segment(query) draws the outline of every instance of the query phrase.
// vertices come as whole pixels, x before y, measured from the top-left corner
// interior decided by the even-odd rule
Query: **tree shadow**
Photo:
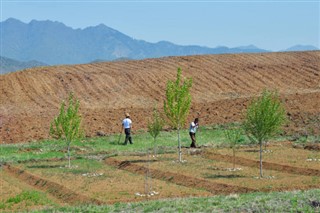
[[[120,141],[121,142],[117,141],[112,141],[108,143],[111,145],[123,146],[124,144],[124,143]]]
[[[153,159],[148,160],[144,160],[140,159],[142,160],[131,160],[128,162],[133,163],[142,163],[153,162],[157,162],[157,160]]]
[[[255,150],[240,150],[243,152],[260,152],[260,150],[259,150],[253,149]]]
[[[206,173],[205,178],[212,179],[227,178],[227,179],[236,178],[245,178],[245,176],[244,175],[228,174],[224,175],[220,174],[207,174]]]
[[[41,169],[56,168],[64,167],[64,165],[34,165],[30,166],[27,166],[27,168],[32,168]]]

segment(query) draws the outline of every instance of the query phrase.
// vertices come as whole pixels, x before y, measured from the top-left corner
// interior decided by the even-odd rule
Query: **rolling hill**
[[[145,129],[153,107],[157,103],[161,109],[164,100],[166,81],[175,79],[177,68],[181,66],[184,77],[193,77],[192,98],[192,105],[189,120],[200,115],[200,125],[239,121],[248,102],[265,88],[278,89],[288,111],[288,116],[292,122],[288,128],[300,129],[306,126],[309,118],[320,113],[320,51],[307,51],[301,52],[238,54],[205,55],[170,57],[152,59],[106,62],[88,64],[56,66],[34,68],[23,71],[0,75],[0,121],[1,143],[16,143],[48,138],[49,126],[52,119],[58,113],[61,101],[67,98],[68,92],[74,92],[81,103],[81,113],[83,117],[87,136],[95,136],[98,130],[107,133],[120,133],[120,124],[126,110],[132,115],[135,130],[140,129]]]

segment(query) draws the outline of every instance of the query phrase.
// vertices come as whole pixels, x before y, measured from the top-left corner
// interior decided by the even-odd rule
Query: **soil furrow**
[[[293,167],[288,165],[283,165],[275,163],[267,162],[263,161],[263,166],[262,164],[263,169],[272,170],[288,173],[301,175],[312,176],[320,176],[320,170],[304,168],[297,167]],[[233,156],[225,155],[223,155],[215,153],[207,152],[204,156],[205,158],[214,160],[227,162],[229,163],[233,163]],[[260,162],[255,160],[252,160],[240,157],[235,157],[235,163],[239,165],[251,167],[255,167],[259,168],[260,164]]]
[[[75,204],[94,204],[99,205],[103,204],[103,202],[99,200],[92,198],[90,198],[84,195],[75,192],[61,185],[56,183],[37,176],[25,171],[10,165],[4,165],[3,167],[4,171],[13,176],[19,179],[36,188],[44,191],[49,193],[63,202],[66,203],[74,205]]]
[[[153,179],[154,178],[161,180],[168,181],[178,185],[195,188],[207,190],[213,194],[220,194],[241,193],[245,193],[257,191],[254,189],[243,187],[235,186],[219,183],[215,183],[211,181],[208,181],[204,179],[196,178],[176,173],[170,172],[166,172],[155,169],[149,169],[149,173]],[[114,166],[120,169],[132,172],[141,175],[145,175],[148,169],[146,167],[134,164],[129,161],[119,161],[113,158],[109,158],[104,161],[109,165]]]
[[[311,51],[309,52],[264,53],[258,54],[234,54],[169,57],[131,61],[106,62],[91,64],[40,67],[10,74],[0,75],[0,105],[1,113],[6,115],[10,121],[5,127],[0,128],[0,143],[16,143],[48,138],[48,131],[49,121],[57,113],[62,99],[66,99],[69,92],[74,92],[75,96],[81,103],[81,111],[84,115],[85,126],[90,126],[86,135],[94,135],[99,130],[109,133],[114,133],[113,127],[107,127],[105,120],[112,120],[121,119],[124,111],[130,111],[137,123],[144,120],[146,116],[145,111],[137,111],[142,108],[151,111],[155,102],[164,102],[166,85],[168,80],[175,80],[177,67],[181,67],[183,71],[183,77],[192,77],[194,81],[191,91],[192,101],[192,106],[197,109],[206,107],[206,111],[201,116],[206,117],[203,125],[238,121],[242,110],[246,109],[244,104],[241,110],[232,103],[237,96],[250,98],[254,97],[265,88],[278,89],[281,96],[291,95],[294,103],[285,107],[290,112],[319,114],[319,99],[313,97],[312,90],[319,90],[320,77],[319,72],[320,51]],[[289,124],[292,131],[305,128],[306,121],[297,120]],[[218,107],[219,112],[208,105],[215,107],[226,103],[234,108]],[[146,124],[138,126],[146,129]],[[109,113],[112,110],[121,114]],[[211,113],[219,114],[218,118]],[[189,112],[194,115],[197,111]],[[304,93],[303,97],[299,94]]]

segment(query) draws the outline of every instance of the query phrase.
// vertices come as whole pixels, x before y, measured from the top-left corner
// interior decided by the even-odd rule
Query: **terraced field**
[[[288,131],[298,131],[308,125],[310,118],[320,114],[320,51],[310,51],[308,52],[297,52],[250,54],[203,55],[195,56],[171,57],[133,61],[110,62],[64,66],[41,67],[8,74],[0,75],[0,143],[11,143],[24,142],[48,138],[49,126],[51,121],[58,111],[61,100],[66,99],[68,93],[72,91],[81,102],[81,111],[87,136],[94,136],[99,130],[108,133],[119,133],[121,120],[125,111],[131,114],[134,125],[134,130],[146,128],[147,120],[153,107],[157,103],[160,108],[164,100],[166,81],[175,79],[177,67],[182,67],[184,77],[193,77],[192,98],[192,106],[190,114],[190,119],[200,114],[201,124],[209,124],[230,122],[240,120],[247,104],[250,99],[266,88],[279,90],[287,109],[291,122],[287,128]]]
[[[284,143],[279,142],[267,148],[268,152],[264,153],[263,170],[264,178],[259,178],[259,162],[254,163],[258,154],[254,149],[247,146],[238,149],[236,159],[235,170],[232,163],[233,159],[230,149],[212,147],[193,149],[183,148],[183,163],[177,162],[177,153],[171,153],[160,154],[155,158],[146,153],[137,155],[118,155],[111,157],[106,156],[100,159],[89,159],[85,152],[82,158],[72,160],[72,168],[66,168],[67,159],[45,159],[37,161],[33,160],[2,165],[0,171],[1,198],[0,203],[0,210],[31,210],[64,206],[76,206],[82,204],[102,205],[120,203],[130,203],[171,198],[204,197],[211,197],[217,195],[234,195],[257,192],[270,192],[318,189],[320,184],[319,153],[314,150],[303,150],[289,147]],[[14,196],[27,191],[34,191],[47,198],[46,202],[19,202],[11,204],[9,199],[14,200]],[[317,161],[308,161],[310,156],[317,157]],[[297,158],[293,160],[296,153],[299,153]],[[284,151],[288,154],[283,155]]]

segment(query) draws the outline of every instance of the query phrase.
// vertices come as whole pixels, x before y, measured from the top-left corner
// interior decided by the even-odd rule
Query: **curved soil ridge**
[[[15,167],[11,165],[3,165],[3,169],[9,174],[14,177],[15,177],[36,188],[44,191],[50,194],[65,203],[72,204],[70,205],[83,204],[91,204],[100,205],[105,204],[101,201],[93,198],[90,198],[84,195],[75,192],[59,184],[45,179],[32,174],[28,172]]]
[[[320,170],[314,169],[310,169],[306,168],[296,167],[274,163],[263,161],[263,168],[265,169],[278,171],[288,173],[301,175],[310,176],[320,176]],[[204,157],[208,159],[227,162],[229,163],[233,163],[233,156],[228,155],[224,155],[206,151],[203,156]],[[255,167],[259,168],[260,165],[260,161],[252,160],[241,157],[235,157],[235,163],[239,165],[251,167]]]
[[[256,96],[264,89],[278,90],[282,98],[291,121],[289,126],[294,132],[298,129],[308,129],[308,121],[320,114],[320,51],[304,51],[297,52],[207,55],[168,57],[152,59],[73,65],[39,67],[0,76],[0,143],[11,143],[26,142],[49,138],[50,123],[59,112],[61,101],[67,99],[69,92],[74,92],[75,96],[81,103],[80,112],[83,118],[83,123],[87,136],[96,136],[97,132],[102,131],[108,134],[119,132],[125,111],[131,114],[135,129],[147,129],[148,119],[152,114],[155,103],[162,103],[165,99],[166,84],[168,80],[175,80],[177,67],[181,67],[184,77],[191,77],[193,81],[193,89],[191,90],[192,104],[188,120],[192,120],[196,116],[200,116],[202,125],[218,124],[238,121],[242,119],[243,112],[251,99]]]
[[[219,194],[223,194],[225,195],[233,193],[243,193],[254,192],[258,190],[245,187],[234,186],[226,184],[219,183],[215,183],[211,181],[207,181],[203,179],[197,178],[192,177],[176,173],[170,172],[165,172],[160,170],[154,169],[149,169],[149,173],[151,177],[157,179],[171,182],[175,184],[194,188],[203,189],[208,191],[215,195]],[[141,175],[145,175],[148,169],[146,167],[134,164],[129,161],[120,161],[113,158],[107,158],[105,161],[107,164],[118,168],[124,170]]]

